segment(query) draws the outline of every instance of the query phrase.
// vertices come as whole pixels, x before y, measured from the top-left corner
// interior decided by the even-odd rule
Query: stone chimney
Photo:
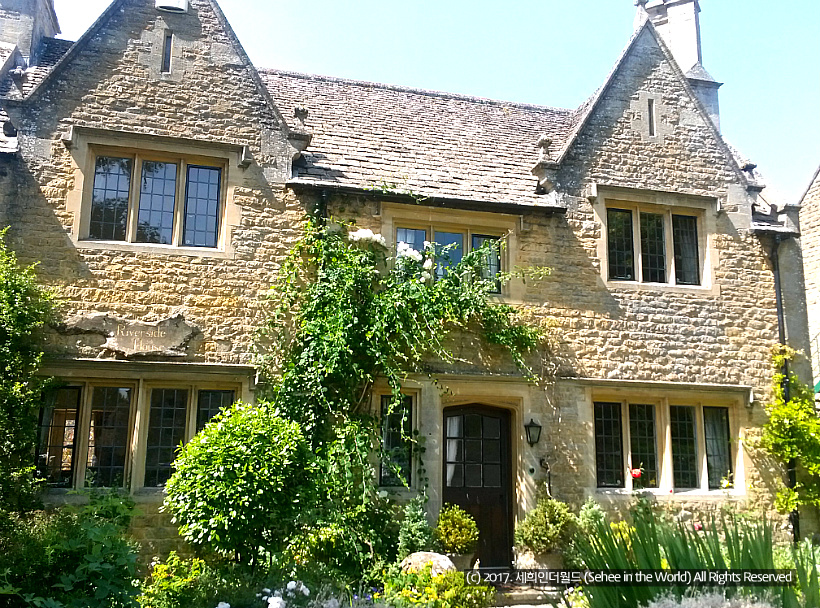
[[[700,9],[699,0],[634,0],[637,6],[636,27],[642,25],[647,19],[651,21],[667,46],[712,120],[717,128],[720,129],[718,89],[723,85],[713,78],[703,66],[699,17]]]
[[[30,65],[35,63],[42,38],[47,37],[52,37],[61,32],[52,0],[0,0],[0,41],[16,45]]]

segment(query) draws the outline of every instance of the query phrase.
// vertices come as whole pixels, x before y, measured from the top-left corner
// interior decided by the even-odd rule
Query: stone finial
[[[550,161],[549,154],[549,149],[552,143],[551,138],[546,134],[542,134],[539,138],[536,143],[536,147],[539,152],[538,163]]]
[[[294,117],[298,120],[300,128],[305,128],[305,122],[309,114],[308,108],[302,105],[294,107]]]

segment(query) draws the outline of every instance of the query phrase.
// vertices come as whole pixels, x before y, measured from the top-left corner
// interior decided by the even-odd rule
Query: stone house
[[[820,168],[813,178],[801,201],[800,220],[803,234],[801,238],[803,255],[810,343],[811,360],[817,398],[820,399]]]
[[[539,387],[524,380],[511,363],[467,337],[454,348],[461,362],[435,369],[445,394],[425,375],[407,380],[407,418],[425,439],[431,513],[445,501],[461,503],[478,518],[482,565],[510,564],[513,525],[533,506],[536,485],[548,479],[553,495],[577,505],[590,495],[614,509],[623,508],[636,488],[628,470],[641,467],[644,490],[688,513],[711,510],[729,500],[770,508],[781,472],[756,455],[750,441],[760,431],[771,380],[770,349],[780,338],[805,351],[806,326],[796,208],[768,202],[759,173],[720,137],[718,84],[701,65],[698,0],[638,1],[635,33],[599,91],[577,109],[560,109],[253,67],[215,0],[116,0],[75,44],[57,40],[58,26],[51,0],[0,0],[0,89],[3,129],[0,141],[0,224],[9,225],[8,241],[24,261],[39,261],[38,276],[60,294],[65,321],[50,331],[45,371],[66,382],[44,405],[37,462],[57,501],[67,489],[89,485],[127,488],[144,506],[138,534],[159,552],[174,543],[174,531],[156,510],[178,444],[189,439],[215,412],[237,399],[254,400],[253,341],[264,312],[261,301],[308,211],[345,217],[383,234],[390,244],[435,241],[466,251],[492,238],[507,243],[488,271],[547,265],[554,270],[546,281],[511,281],[495,297],[559,328]],[[419,488],[392,488],[389,473],[380,480],[401,499]],[[527,427],[542,429],[538,441],[527,442]],[[377,389],[372,405],[377,412],[383,396]]]

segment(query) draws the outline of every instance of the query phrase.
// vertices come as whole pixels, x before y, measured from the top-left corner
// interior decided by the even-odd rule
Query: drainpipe
[[[316,210],[315,216],[319,227],[324,227],[328,216],[327,212],[328,204],[328,192],[325,188],[320,191],[320,198]]]
[[[779,344],[786,346],[786,339],[785,320],[779,259],[779,250],[780,244],[790,237],[782,235],[775,235],[773,246],[770,253],[770,259],[772,263],[776,296],[776,305],[778,320]],[[787,360],[783,365],[782,373],[784,377],[782,384],[783,395],[786,402],[790,400],[789,364]],[[799,542],[800,536],[799,513],[796,508],[788,517],[792,526],[794,543]],[[787,465],[788,488],[795,488],[797,481],[796,472],[797,460],[792,458]]]

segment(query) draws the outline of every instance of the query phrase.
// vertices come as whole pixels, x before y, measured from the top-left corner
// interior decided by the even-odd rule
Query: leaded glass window
[[[658,488],[657,450],[656,435],[655,406],[644,404],[629,404],[630,443],[631,447],[631,464],[633,468],[642,470],[640,480],[637,485],[647,488]]]
[[[644,282],[666,283],[666,264],[664,218],[663,214],[649,213],[640,213],[641,253],[641,259],[642,277]]]
[[[216,247],[219,228],[219,210],[221,171],[216,167],[188,166],[187,177],[185,212],[185,229],[183,242],[185,246],[204,247]]]
[[[125,469],[131,426],[130,416],[131,412],[132,389],[128,387],[95,387],[92,393],[91,414],[86,471],[86,485],[97,487],[122,487],[125,482]]]
[[[724,479],[727,485],[731,483],[732,475],[731,449],[729,419],[729,413],[727,408],[719,407],[703,407],[704,425],[704,435],[706,451],[709,489],[721,489],[724,485]]]
[[[149,487],[163,487],[171,475],[177,449],[183,442],[185,438],[186,421],[188,405],[188,391],[184,389],[152,389],[145,466],[145,475],[144,486]]]
[[[683,285],[700,285],[700,260],[698,248],[697,218],[691,216],[673,215],[672,219],[675,263],[676,283]]]
[[[48,398],[48,404],[42,408],[40,415],[39,434],[37,457],[37,474],[51,487],[71,487],[76,462],[75,458],[81,391],[80,387],[65,387],[53,391]]]
[[[382,460],[380,470],[380,486],[399,486],[411,483],[412,467],[412,398],[408,396],[403,397],[399,406],[391,409],[391,395],[384,395],[381,399],[382,445]]]
[[[235,402],[235,394],[233,390],[200,390],[198,394],[197,415],[197,419],[196,432],[201,431],[210,420],[218,413],[229,408]]]
[[[696,488],[700,486],[698,472],[698,455],[696,433],[695,406],[670,406],[670,419],[671,443],[673,466],[673,480],[675,489],[685,489]]]
[[[621,414],[621,403],[594,403],[594,414],[597,485],[603,488],[624,488],[624,467]]]
[[[481,270],[481,276],[485,279],[495,279],[495,287],[492,293],[501,293],[501,282],[496,279],[501,270],[500,251],[500,241],[499,237],[484,235],[472,235],[472,250],[481,249],[485,244],[490,243],[493,245],[492,251],[488,252]]]
[[[610,280],[635,280],[632,211],[620,209],[607,209],[608,259]]]
[[[128,212],[128,206],[131,183],[132,160],[128,158],[121,158],[102,156],[96,158],[93,190],[92,194],[89,238],[103,240],[122,241],[126,240],[126,232]]]
[[[142,165],[137,232],[136,241],[144,243],[172,244],[176,196],[177,164],[165,162],[144,161]]]

